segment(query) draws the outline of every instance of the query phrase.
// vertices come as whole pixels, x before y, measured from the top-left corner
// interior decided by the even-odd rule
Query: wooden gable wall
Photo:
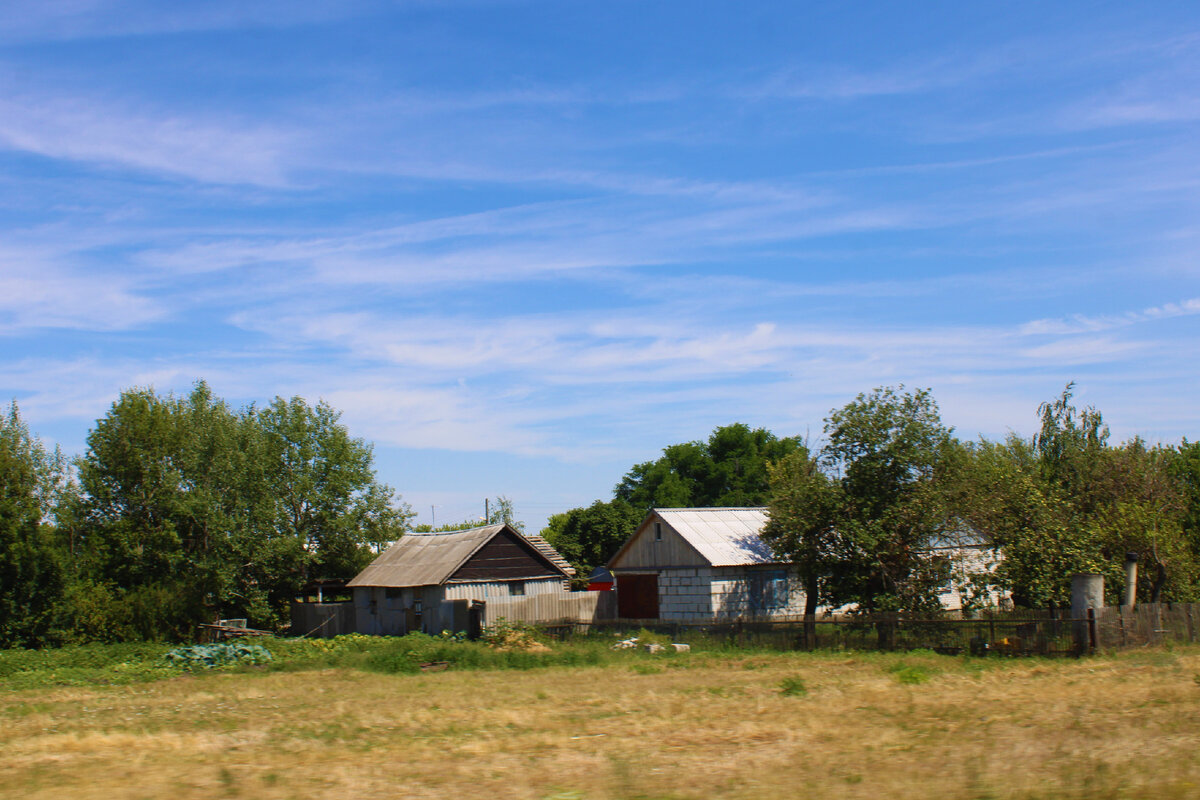
[[[565,578],[560,571],[551,565],[535,548],[522,538],[508,530],[502,530],[482,547],[449,578],[447,582],[478,581],[497,581],[549,577]]]
[[[610,562],[609,568],[623,570],[694,566],[708,566],[709,562],[679,534],[656,514],[649,514],[630,539]],[[655,523],[661,524],[662,541],[655,541]]]

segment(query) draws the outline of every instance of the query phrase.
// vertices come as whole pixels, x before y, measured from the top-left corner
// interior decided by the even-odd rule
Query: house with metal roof
[[[408,533],[380,555],[346,585],[353,590],[356,630],[360,633],[398,635],[416,631],[435,633],[445,630],[467,630],[467,611],[472,601],[502,600],[563,591],[574,570],[541,536],[523,534],[505,523],[457,531]]]
[[[759,535],[767,520],[767,508],[652,508],[635,531],[606,565],[616,578],[618,614],[622,619],[701,620],[741,618],[779,619],[803,616],[804,596],[802,584],[788,564],[777,560]]]

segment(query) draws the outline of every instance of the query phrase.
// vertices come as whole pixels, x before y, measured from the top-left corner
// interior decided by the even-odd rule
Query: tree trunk
[[[1164,563],[1156,559],[1156,574],[1152,582],[1150,602],[1156,604],[1160,602],[1162,590],[1165,584],[1167,576],[1167,571]]]
[[[810,650],[817,648],[815,613],[817,612],[819,583],[815,577],[807,580],[805,586],[806,598],[805,603],[803,636],[805,649]]]

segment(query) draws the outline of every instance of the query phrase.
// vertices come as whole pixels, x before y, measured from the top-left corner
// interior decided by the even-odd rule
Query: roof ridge
[[[654,507],[652,510],[660,512],[665,511],[680,511],[703,512],[730,511],[744,510],[753,511],[765,511],[769,510],[769,506],[711,506],[709,507]]]

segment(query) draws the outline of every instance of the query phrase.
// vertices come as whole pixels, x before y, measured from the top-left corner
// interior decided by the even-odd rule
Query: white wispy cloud
[[[147,0],[8,0],[0,11],[0,42],[28,42],[171,34],[239,28],[265,28],[317,23],[365,12],[380,5],[364,0],[313,0],[301,4],[279,0],[263,0],[250,4],[220,0],[199,4],[165,5]]]
[[[150,172],[208,182],[276,186],[286,185],[285,153],[298,145],[301,137],[266,124],[229,118],[203,117],[168,109],[139,109],[126,102],[87,98],[9,94],[0,97],[0,147],[47,157]]]
[[[1058,335],[1088,333],[1095,333],[1151,321],[1167,319],[1180,316],[1200,314],[1200,297],[1167,303],[1139,310],[1107,315],[1078,315],[1066,318],[1034,320],[1021,326],[1021,333],[1029,335],[1039,335],[1043,334]]]

